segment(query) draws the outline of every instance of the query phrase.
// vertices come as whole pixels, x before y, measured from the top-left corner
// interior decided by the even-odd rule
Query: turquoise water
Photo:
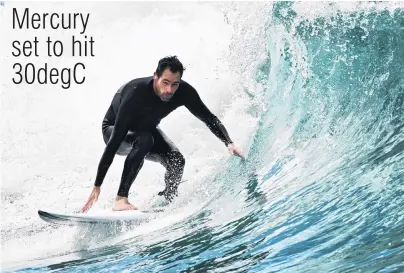
[[[264,23],[266,53],[253,73],[252,80],[264,87],[260,92],[245,87],[245,92],[251,97],[249,112],[259,118],[258,125],[251,139],[251,144],[246,162],[231,158],[215,170],[209,183],[216,187],[209,200],[187,217],[154,232],[130,237],[115,244],[54,257],[38,267],[20,268],[17,272],[404,272],[404,266],[404,68],[404,9],[392,7],[393,3],[366,9],[366,3],[352,9],[342,9],[331,3],[321,5],[330,12],[322,12],[309,6],[303,12],[296,3],[274,3]],[[86,230],[88,237],[111,232],[113,228],[98,227],[93,230]],[[226,221],[221,219],[223,211],[231,216]]]

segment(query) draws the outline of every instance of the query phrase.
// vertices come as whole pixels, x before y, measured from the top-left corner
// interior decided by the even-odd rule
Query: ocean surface
[[[1,272],[384,272],[404,272],[404,4],[399,2],[161,2],[83,2],[6,2],[0,8],[2,67],[1,94]],[[70,212],[79,210],[85,203],[93,185],[98,164],[104,148],[101,132],[102,119],[116,90],[131,78],[151,75],[155,70],[158,60],[167,55],[177,55],[186,67],[184,78],[196,88],[207,105],[224,124],[235,143],[243,149],[246,161],[230,156],[226,148],[205,126],[184,108],[180,108],[161,123],[161,127],[180,149],[186,158],[185,182],[180,185],[178,199],[145,222],[135,224],[62,226],[46,223],[38,217],[37,210],[45,208]],[[68,53],[72,36],[83,38],[80,30],[12,29],[12,7],[22,10],[28,6],[31,13],[90,13],[86,34],[94,39],[94,56],[71,57]],[[85,65],[86,82],[64,89],[58,84],[12,84],[14,62],[61,68],[81,62]],[[129,199],[142,210],[159,206],[162,200],[156,194],[164,188],[164,168],[156,163],[146,162],[131,189]],[[65,43],[66,54],[60,57],[12,57],[12,40],[38,39],[43,42],[49,36]],[[117,156],[106,177],[99,200],[92,209],[99,210],[112,208],[125,158]]]

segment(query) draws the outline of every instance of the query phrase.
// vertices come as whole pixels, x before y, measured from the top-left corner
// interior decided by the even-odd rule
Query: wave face
[[[137,18],[125,12],[118,17],[110,14],[111,4],[88,5],[88,9],[101,18],[94,34],[105,35],[103,46],[113,48],[120,37],[116,29],[143,33],[147,44],[158,40],[145,35],[151,31],[168,38],[172,33],[160,27],[165,23],[177,30],[182,40],[182,46],[168,40],[166,50],[134,44],[136,50],[144,50],[143,56],[165,53],[177,49],[189,65],[188,79],[200,88],[201,95],[224,123],[233,139],[246,151],[247,162],[227,156],[225,149],[200,122],[196,121],[188,112],[181,110],[169,117],[161,126],[183,151],[187,161],[186,182],[181,185],[179,198],[167,208],[167,212],[139,226],[49,227],[31,214],[39,206],[52,204],[76,210],[87,197],[103,147],[98,124],[113,91],[100,89],[101,83],[90,82],[95,91],[71,92],[69,101],[88,92],[99,95],[99,105],[76,125],[99,141],[80,148],[77,157],[44,151],[43,160],[53,159],[46,167],[29,157],[21,158],[22,148],[2,160],[3,165],[19,163],[23,168],[36,169],[29,177],[17,177],[57,193],[61,188],[66,197],[57,196],[49,202],[41,201],[47,194],[32,187],[23,190],[9,172],[5,171],[2,199],[2,212],[7,218],[19,213],[21,221],[6,220],[2,226],[2,236],[9,236],[10,240],[2,240],[2,247],[10,250],[2,256],[10,270],[25,272],[96,272],[398,272],[404,270],[404,224],[403,219],[404,187],[404,12],[402,3],[341,2],[337,3],[259,3],[238,3],[160,5],[120,4],[125,10],[138,9]],[[44,114],[29,103],[30,93],[24,92],[17,95],[1,95],[10,102],[24,97],[27,107],[15,109],[1,109],[7,118],[10,135],[3,147],[11,147],[22,133],[11,123],[17,111],[33,111],[29,116],[19,116],[32,132],[30,141],[41,144],[63,129],[54,124],[68,123],[72,115],[46,119],[48,132],[42,134],[44,125],[28,122]],[[147,163],[132,189],[131,196],[139,206],[148,207],[162,186],[163,169]],[[110,207],[118,184],[123,159],[116,159],[105,192],[104,201],[100,201],[99,207]],[[120,64],[118,60],[103,56],[95,60],[94,68]],[[68,134],[62,149],[74,148],[78,137]],[[115,84],[133,74],[112,71]],[[37,100],[44,104],[47,97],[43,93]],[[54,93],[57,98],[66,98],[66,93]],[[21,244],[28,245],[31,249],[21,250]],[[181,10],[181,15],[172,16],[172,12]],[[74,114],[78,118],[84,110],[79,110]],[[59,144],[55,140],[46,147]],[[44,239],[51,241],[44,247]],[[38,151],[30,150],[32,157]],[[117,58],[124,57],[118,51]]]

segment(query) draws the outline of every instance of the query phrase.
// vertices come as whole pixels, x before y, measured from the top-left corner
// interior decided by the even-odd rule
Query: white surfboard
[[[155,213],[164,211],[161,209],[156,209],[152,210],[136,210],[120,211],[104,210],[95,212],[81,213],[74,213],[54,212],[42,210],[38,210],[39,217],[45,221],[60,224],[88,223],[104,223],[122,221],[141,221],[146,220],[154,215]]]

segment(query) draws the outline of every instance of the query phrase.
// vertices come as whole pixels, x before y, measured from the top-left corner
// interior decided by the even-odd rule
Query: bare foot
[[[115,204],[112,210],[114,211],[131,210],[137,210],[137,209],[134,205],[130,204],[127,198],[117,196],[115,202]]]

